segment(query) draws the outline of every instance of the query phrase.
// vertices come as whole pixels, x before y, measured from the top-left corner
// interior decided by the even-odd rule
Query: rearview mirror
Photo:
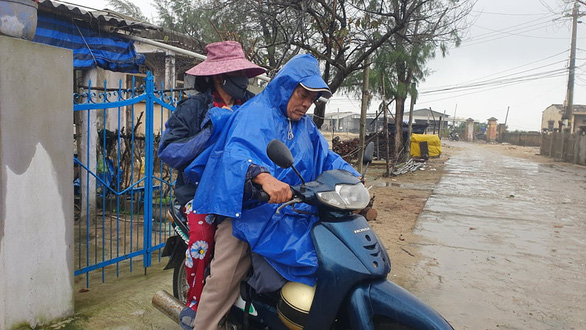
[[[285,168],[292,168],[304,184],[305,181],[294,165],[293,167],[294,160],[290,150],[284,143],[279,140],[273,139],[275,140],[270,141],[267,147],[267,154],[270,159],[276,164],[280,167]]]
[[[374,153],[374,144],[373,142],[369,142],[365,149],[363,159],[363,164],[366,165],[372,162],[373,157]]]
[[[282,142],[278,140],[274,139],[267,145],[267,154],[270,159],[276,164],[280,167],[287,168],[291,167],[294,161],[293,157],[288,147]]]

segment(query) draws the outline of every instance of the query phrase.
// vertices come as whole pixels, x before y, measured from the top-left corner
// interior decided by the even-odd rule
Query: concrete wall
[[[574,163],[580,164],[582,165],[586,165],[586,136],[582,135],[578,140],[577,145],[577,152],[575,155]]]
[[[73,314],[73,255],[74,251],[72,138],[73,134],[72,87],[72,55],[71,51],[13,38],[0,36],[0,330],[27,324],[32,327]]]
[[[501,141],[499,142],[504,142],[509,143],[514,145],[525,146],[541,146],[542,133],[536,132],[525,132],[521,133],[517,132],[505,132],[501,137]]]
[[[570,134],[559,132],[554,132],[549,134],[542,134],[542,141],[540,151],[541,155],[547,156],[555,159],[582,165],[586,165],[586,135],[576,134]]]

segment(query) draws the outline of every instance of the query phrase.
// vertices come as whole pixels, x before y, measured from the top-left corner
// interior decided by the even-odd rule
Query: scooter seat
[[[170,209],[169,213],[170,213],[172,217],[174,222],[180,222],[185,225],[187,225],[187,218],[185,214],[184,214],[182,210],[183,206],[176,200],[173,200],[170,206],[171,206]]]

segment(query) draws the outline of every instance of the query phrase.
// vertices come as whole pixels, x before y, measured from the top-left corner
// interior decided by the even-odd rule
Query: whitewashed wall
[[[72,88],[72,51],[0,35],[0,329],[9,329],[19,326],[35,327],[73,314],[73,250],[73,179],[72,142],[73,133]]]

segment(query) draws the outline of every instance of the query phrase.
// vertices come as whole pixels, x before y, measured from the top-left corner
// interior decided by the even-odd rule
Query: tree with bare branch
[[[440,47],[448,44],[438,41],[458,31],[449,29],[457,27],[452,21],[458,21],[467,14],[473,0],[375,0],[371,1],[359,0],[259,0],[255,1],[245,0],[162,0],[157,6],[164,26],[197,37],[197,33],[204,33],[206,42],[230,39],[240,41],[248,49],[255,49],[250,58],[268,68],[270,75],[290,58],[300,52],[311,53],[321,60],[323,67],[323,78],[334,92],[347,85],[344,81],[353,74],[364,69],[365,58],[374,57],[384,46],[400,44],[411,45],[416,34],[421,36],[420,43],[424,41]],[[314,111],[314,121],[319,128],[324,121],[325,104],[319,103]],[[409,79],[409,67],[404,67],[405,84]],[[420,27],[418,33],[413,33],[416,21]],[[402,64],[388,63],[387,68]]]
[[[427,61],[435,57],[438,50],[445,57],[449,46],[458,46],[461,41],[461,35],[467,31],[468,27],[467,17],[474,5],[475,1],[430,1],[418,0],[421,4],[416,12],[411,15],[400,30],[382,45],[375,53],[373,57],[373,66],[370,77],[370,84],[373,94],[395,100],[394,123],[393,159],[400,161],[404,144],[402,130],[406,99],[410,97],[413,105],[417,99],[417,84],[431,74],[426,66]],[[347,80],[348,89],[358,96],[360,91],[355,87],[361,75],[355,74]]]

